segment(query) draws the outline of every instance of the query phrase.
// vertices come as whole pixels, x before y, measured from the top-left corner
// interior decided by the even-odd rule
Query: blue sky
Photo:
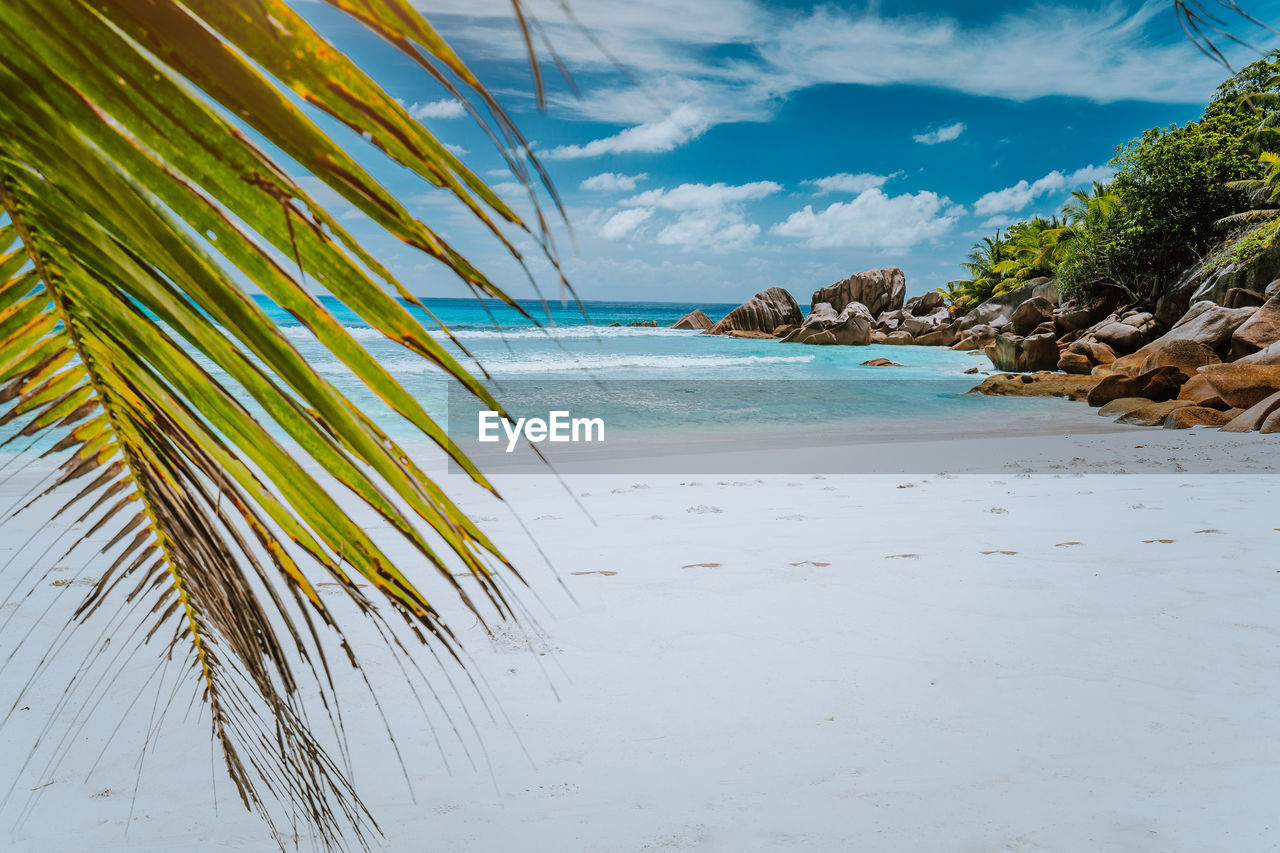
[[[1105,176],[1114,148],[1151,126],[1194,119],[1226,70],[1197,52],[1181,32],[1169,2],[1035,5],[987,3],[820,4],[755,0],[576,0],[570,7],[592,38],[564,16],[558,0],[528,2],[575,81],[576,95],[547,62],[548,110],[537,111],[527,60],[508,0],[414,0],[493,90],[538,151],[565,203],[573,234],[554,228],[563,265],[581,298],[734,303],[769,285],[782,285],[806,303],[811,291],[856,271],[893,264],[904,268],[912,295],[960,276],[957,265],[975,238],[1008,221],[1057,210],[1072,188]],[[409,62],[327,8],[311,2],[301,7],[318,26],[407,105],[438,138],[464,152],[468,163],[514,202],[522,197],[499,156],[458,105]],[[365,156],[378,177],[489,274],[519,296],[533,294],[522,273],[457,206],[392,165]],[[347,222],[418,294],[463,295],[447,274],[419,255],[382,236],[352,211]],[[535,275],[554,294],[554,278],[528,239],[522,239]],[[1275,37],[1237,24],[1233,28],[1261,50],[1272,46]],[[1278,0],[1245,4],[1259,18],[1275,21]],[[1238,67],[1257,56],[1239,46],[1228,53]]]

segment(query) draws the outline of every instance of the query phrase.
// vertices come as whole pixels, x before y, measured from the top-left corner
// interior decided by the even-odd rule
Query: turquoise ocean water
[[[449,344],[464,365],[482,364],[492,377],[495,394],[517,414],[544,412],[539,387],[557,402],[563,400],[563,380],[587,380],[572,404],[576,413],[605,417],[611,427],[624,430],[664,430],[701,429],[718,424],[757,430],[821,426],[906,435],[918,432],[959,435],[989,431],[1000,420],[1042,421],[1081,407],[1058,400],[997,399],[964,395],[983,377],[965,374],[968,368],[991,369],[985,356],[928,347],[825,347],[713,336],[668,327],[696,307],[716,321],[735,305],[588,301],[584,312],[575,305],[527,303],[539,325],[496,301],[482,305],[473,299],[429,299],[424,304],[451,330],[470,357]],[[436,416],[447,421],[447,384],[433,365],[384,339],[338,302],[325,300],[332,313]],[[326,354],[294,318],[263,300],[264,305],[294,343],[352,398],[376,411],[379,402],[350,379],[342,365]],[[903,366],[888,368],[866,367],[861,362],[884,356]],[[655,320],[658,327],[626,327],[627,322]],[[834,382],[853,393],[830,394]],[[428,330],[435,324],[415,307]]]

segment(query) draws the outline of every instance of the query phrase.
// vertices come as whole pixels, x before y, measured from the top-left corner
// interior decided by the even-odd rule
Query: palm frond
[[[226,116],[255,131],[393,236],[435,259],[475,292],[526,310],[408,210],[294,103],[289,92],[365,137],[385,155],[458,200],[517,258],[504,226],[539,234],[548,258],[556,260],[540,214],[533,229],[405,110],[280,0],[238,4],[209,0],[8,0],[0,6],[0,206],[0,427],[60,465],[50,487],[22,510],[29,514],[56,500],[53,516],[79,512],[89,531],[71,535],[69,551],[102,548],[110,563],[75,614],[87,621],[108,601],[134,608],[144,637],[167,636],[162,653],[190,660],[192,685],[205,700],[228,771],[245,803],[274,825],[282,812],[300,814],[327,848],[367,843],[376,827],[344,772],[311,733],[301,683],[327,691],[316,621],[341,636],[336,618],[315,590],[320,578],[337,585],[362,612],[381,620],[379,601],[447,659],[461,660],[456,640],[420,585],[434,576],[481,620],[514,615],[494,570],[513,567],[489,539],[373,420],[308,362],[238,281],[246,278],[297,319],[369,389],[491,492],[493,488],[411,395],[346,330],[303,283],[307,274],[391,341],[426,360],[496,410],[499,403],[407,309],[419,300]],[[540,169],[517,131],[468,69],[412,8],[400,0],[329,0],[439,77],[447,70],[492,110],[492,135],[517,170]],[[414,557],[400,562],[342,507],[332,483],[379,517]],[[465,593],[454,573],[460,566],[474,581],[481,598]]]

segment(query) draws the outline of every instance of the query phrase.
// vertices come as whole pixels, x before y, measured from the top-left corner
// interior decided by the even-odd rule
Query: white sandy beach
[[[572,497],[548,476],[507,475],[498,484],[554,564],[571,600],[506,509],[473,495],[462,500],[527,572],[535,592],[520,595],[539,621],[529,653],[514,630],[493,644],[468,617],[453,620],[511,725],[470,703],[491,771],[460,723],[477,761],[474,770],[429,700],[426,714],[442,733],[444,764],[421,712],[372,633],[349,616],[343,624],[364,657],[411,770],[412,797],[366,695],[349,691],[344,713],[360,787],[392,851],[832,851],[1259,851],[1277,848],[1274,797],[1280,786],[1280,517],[1280,480],[1266,468],[1280,456],[1275,438],[1132,430],[1069,439],[1024,437],[1005,447],[1007,469],[940,475],[565,475]],[[186,713],[192,689],[186,687],[138,774],[138,745],[153,716],[154,690],[138,702],[90,775],[101,746],[155,665],[158,648],[145,648],[89,714],[76,747],[54,772],[39,760],[22,772],[0,817],[1,846],[14,851],[276,849],[258,819],[244,811],[210,749],[207,721]],[[94,567],[45,578],[4,635],[6,644],[26,633],[37,652],[52,641]],[[3,731],[0,765],[18,768],[80,656],[67,654]],[[1174,467],[1196,458],[1235,473],[1211,475]],[[4,487],[21,494],[40,474],[32,468]],[[26,677],[17,662],[2,678]]]

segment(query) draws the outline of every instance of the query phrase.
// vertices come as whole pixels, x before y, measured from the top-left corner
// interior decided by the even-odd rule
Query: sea
[[[602,418],[613,436],[647,436],[675,446],[686,443],[720,447],[799,440],[834,444],[865,441],[894,441],[1056,431],[1065,422],[1079,424],[1088,409],[1060,399],[992,398],[968,393],[992,367],[984,355],[939,347],[893,346],[819,346],[710,335],[670,327],[695,308],[717,321],[737,304],[608,301],[521,303],[528,316],[495,300],[423,299],[429,313],[450,330],[458,346],[417,306],[408,307],[476,376],[487,375],[486,384],[513,416],[544,416],[552,409],[568,410],[575,416]],[[478,403],[432,364],[379,335],[343,304],[325,297],[328,310],[453,434],[474,436]],[[292,317],[264,299],[263,307],[318,369],[364,409],[380,412],[391,436],[412,442],[409,427],[390,414]],[[865,361],[891,359],[893,366],[867,366]]]

